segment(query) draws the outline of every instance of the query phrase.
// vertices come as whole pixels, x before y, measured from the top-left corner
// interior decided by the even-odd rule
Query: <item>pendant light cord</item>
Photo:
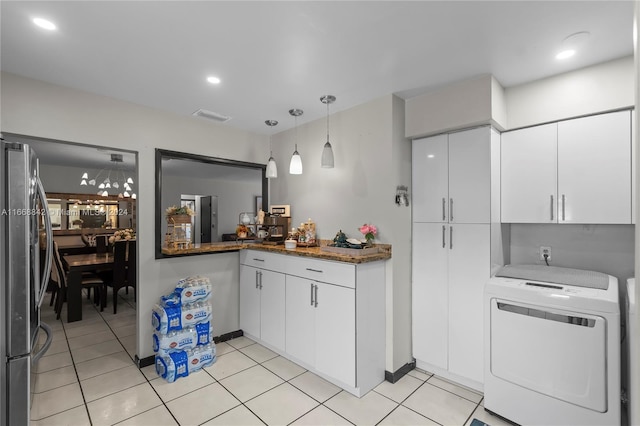
[[[326,103],[327,109],[327,142],[329,142],[329,102]]]

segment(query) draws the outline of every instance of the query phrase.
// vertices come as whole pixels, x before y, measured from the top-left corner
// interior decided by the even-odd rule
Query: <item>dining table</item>
[[[97,253],[69,255],[63,256],[62,260],[68,272],[67,289],[67,322],[73,322],[82,320],[82,278],[83,272],[94,272],[112,270],[114,265],[114,258],[113,253],[108,252],[106,253]]]

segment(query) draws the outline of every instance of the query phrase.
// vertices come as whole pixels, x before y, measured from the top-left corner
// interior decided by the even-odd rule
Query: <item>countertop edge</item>
[[[299,247],[295,249],[286,249],[281,245],[265,245],[257,243],[245,243],[236,245],[217,245],[213,244],[185,249],[175,249],[162,248],[162,253],[165,258],[172,258],[208,254],[226,253],[249,249],[262,251],[291,256],[306,257],[346,263],[357,264],[386,260],[392,258],[391,245],[383,244],[376,245],[381,251],[377,253],[363,256],[355,256],[330,252],[321,251],[320,247]]]

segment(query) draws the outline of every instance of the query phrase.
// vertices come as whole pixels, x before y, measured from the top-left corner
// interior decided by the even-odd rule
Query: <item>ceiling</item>
[[[287,111],[295,107],[305,111],[298,124],[324,117],[327,109],[318,98],[329,93],[338,97],[330,112],[340,111],[393,92],[405,99],[457,81],[488,73],[493,74],[503,86],[507,87],[632,54],[633,1],[475,1],[8,1],[0,2],[1,69],[5,71],[189,116],[201,107],[233,118],[222,125],[267,134],[293,127],[294,120]],[[554,58],[564,38],[584,30],[591,34],[576,56],[562,62]],[[31,19],[38,16],[53,21],[59,29],[49,32],[33,25]],[[205,80],[211,74],[223,80],[214,86]],[[271,130],[263,122],[269,118],[281,123]]]

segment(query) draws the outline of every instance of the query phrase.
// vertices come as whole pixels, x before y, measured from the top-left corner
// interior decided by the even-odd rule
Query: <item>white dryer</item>
[[[484,408],[516,423],[524,425],[620,425],[621,418],[620,383],[620,315],[617,278],[602,273],[565,268],[530,265],[510,265],[502,268],[485,286],[484,300],[485,354]]]

